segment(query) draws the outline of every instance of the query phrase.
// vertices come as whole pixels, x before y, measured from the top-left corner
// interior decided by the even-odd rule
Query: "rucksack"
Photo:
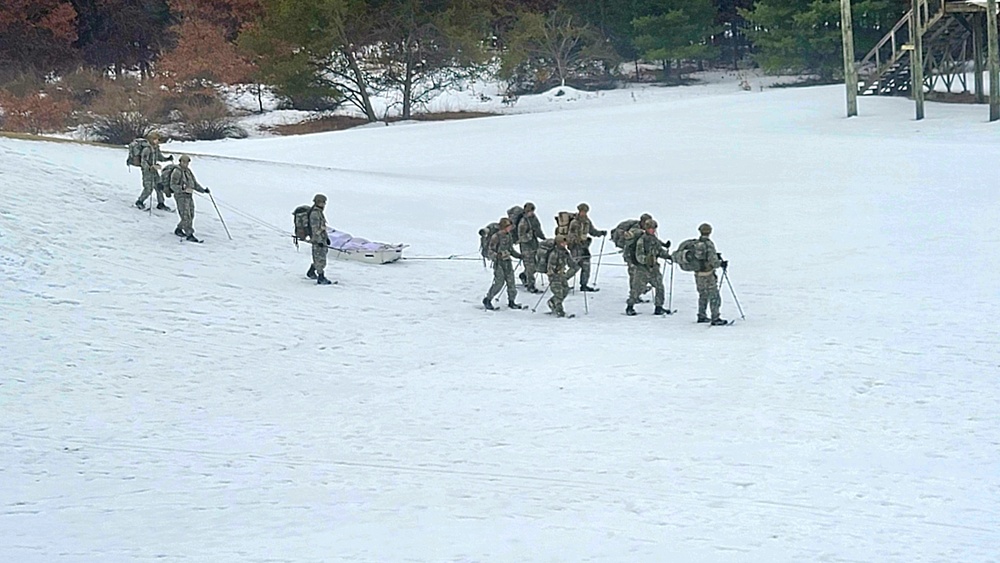
[[[170,180],[171,175],[180,168],[178,165],[170,164],[163,168],[159,181],[160,189],[167,198],[172,197],[173,193]]]
[[[678,265],[683,271],[693,272],[704,271],[708,261],[708,244],[704,241],[697,239],[688,239],[681,243],[671,257],[674,263]]]
[[[551,253],[556,245],[554,239],[546,239],[541,241],[535,255],[536,261],[536,270],[541,273],[547,273],[548,261]]]
[[[621,222],[611,231],[610,236],[611,239],[618,249],[624,249],[627,244],[634,244],[635,239],[626,239],[626,233],[637,226],[638,226],[639,222],[638,220],[630,219]]]
[[[576,219],[578,215],[575,213],[565,211],[561,211],[555,218],[557,225],[555,231],[555,235],[560,235],[569,236],[569,227],[572,221]]]
[[[144,149],[151,147],[149,141],[143,138],[137,138],[131,142],[128,146],[127,166],[141,167],[141,154]]]
[[[499,232],[499,223],[494,222],[479,230],[480,242],[480,250],[481,256],[485,259],[489,259],[489,248],[488,248],[490,240],[495,233]]]
[[[297,245],[299,240],[306,241],[310,238],[312,233],[310,217],[313,206],[303,205],[295,208],[293,212],[294,232]]]
[[[518,233],[519,225],[520,221],[524,218],[524,209],[520,206],[514,206],[507,210],[507,217],[511,220],[513,227],[513,231],[515,239],[516,239]]]

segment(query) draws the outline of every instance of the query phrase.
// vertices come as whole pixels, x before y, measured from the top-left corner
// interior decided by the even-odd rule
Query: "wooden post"
[[[924,94],[923,90],[924,74],[922,39],[923,30],[921,23],[919,0],[912,0],[911,4],[912,8],[911,13],[910,30],[912,51],[910,55],[911,69],[910,77],[911,81],[911,91],[916,107],[916,119],[921,121],[924,117]]]
[[[977,103],[985,103],[985,93],[983,77],[984,66],[983,63],[983,41],[984,19],[980,13],[974,13],[971,18],[973,23],[973,38],[974,74],[974,88]]]
[[[847,117],[857,116],[858,112],[857,104],[858,82],[856,70],[853,40],[853,30],[851,10],[851,0],[840,0],[841,8],[841,23],[843,48],[845,84],[847,92]]]
[[[987,26],[987,42],[990,89],[989,99],[990,109],[990,122],[1000,120],[1000,52],[998,52],[998,35],[996,10],[997,6],[996,0],[987,0],[987,12],[986,16]]]

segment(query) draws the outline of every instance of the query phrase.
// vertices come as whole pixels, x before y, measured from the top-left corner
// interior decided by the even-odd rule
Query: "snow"
[[[984,107],[928,103],[927,120],[915,122],[910,101],[863,98],[858,119],[843,119],[843,87],[609,101],[610,95],[561,105],[565,110],[301,136],[165,146],[195,153],[191,167],[215,197],[237,241],[229,242],[209,200],[198,197],[195,226],[205,245],[178,243],[172,216],[132,209],[140,175],[124,167],[124,150],[0,139],[0,561],[995,561],[1000,538],[1000,419],[997,275],[1000,212],[993,175],[1000,148]],[[696,295],[690,274],[674,273],[674,317],[624,316],[626,274],[617,256],[604,257],[586,309],[579,292],[566,300],[572,321],[526,311],[483,312],[480,303],[492,276],[475,260],[407,260],[384,266],[332,261],[327,275],[340,285],[319,288],[304,278],[310,254],[291,245],[291,209],[326,192],[331,226],[378,240],[406,242],[409,257],[476,256],[477,230],[517,203],[536,202],[548,234],[554,213],[586,200],[599,229],[649,211],[675,246],[709,220],[747,318],[728,328],[694,324]],[[739,318],[728,286],[722,290],[724,317]]]

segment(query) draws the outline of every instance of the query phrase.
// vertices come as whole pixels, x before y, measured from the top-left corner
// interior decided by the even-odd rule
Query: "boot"
[[[517,303],[513,300],[509,300],[508,304],[508,308],[511,309],[522,309],[525,307],[522,305]]]
[[[146,208],[145,204],[140,200],[136,200],[135,205],[137,208],[141,210],[145,210]]]
[[[534,294],[538,294],[543,292],[534,286],[530,286],[525,289],[530,293]]]
[[[489,297],[487,297],[482,300],[485,309],[491,311],[496,310],[496,307],[494,307]]]
[[[193,234],[190,234],[185,237],[186,242],[187,241],[192,242],[202,242],[202,241],[196,238]]]
[[[525,272],[521,272],[519,275],[519,279],[521,280],[522,284],[526,284],[527,282],[527,278]]]
[[[186,237],[186,235],[183,230],[179,227],[175,228],[174,234],[179,237]]]
[[[317,279],[317,275],[315,271],[315,266],[311,265],[306,274],[307,278],[312,279]]]
[[[637,312],[634,310],[634,306],[630,304],[626,307],[625,313],[626,315],[631,316],[636,316]]]
[[[716,318],[711,320],[711,326],[720,326],[728,324],[729,321],[720,318]]]
[[[666,314],[666,310],[661,306],[656,306],[654,311],[654,315],[662,315]]]
[[[699,314],[697,318],[697,323],[706,323],[710,322],[710,320],[707,316],[700,314]]]
[[[324,274],[318,274],[317,279],[317,285],[331,285],[332,282],[326,278]]]
[[[166,211],[169,212],[173,210],[167,206],[163,203],[158,203],[156,207],[157,211],[158,210]]]
[[[583,284],[581,284],[580,289],[581,292],[596,292],[600,290],[584,284]]]

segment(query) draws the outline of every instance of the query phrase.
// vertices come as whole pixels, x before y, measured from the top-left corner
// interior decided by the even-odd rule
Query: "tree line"
[[[709,65],[739,68],[757,64],[768,71],[812,72],[829,81],[840,73],[839,0],[5,0],[0,7],[0,85],[27,74],[53,77],[88,68],[108,76],[153,78],[171,86],[212,83],[252,83],[268,85],[302,109],[353,105],[370,120],[377,119],[371,100],[375,94],[393,92],[404,119],[437,91],[487,72],[508,82],[512,94],[537,91],[559,84],[598,86],[618,81],[624,63],[654,63],[659,79],[670,78],[675,68],[698,68]],[[853,3],[856,48],[863,53],[906,11],[909,3],[895,0],[864,0]]]

